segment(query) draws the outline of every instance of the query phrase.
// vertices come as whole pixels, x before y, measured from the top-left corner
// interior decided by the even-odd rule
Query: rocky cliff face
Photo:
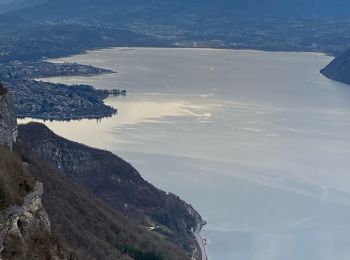
[[[12,143],[16,140],[17,134],[17,125],[15,111],[15,104],[14,99],[12,95],[5,86],[0,83],[0,144],[8,147],[12,150]]]
[[[0,245],[0,260],[32,260],[51,259],[55,260],[66,259],[72,259],[70,252],[66,251],[61,245],[53,236],[51,232],[51,226],[49,218],[42,204],[43,185],[35,180],[21,160],[11,152],[2,148],[0,151]]]
[[[35,259],[68,259],[69,254],[65,252],[51,234],[50,223],[48,216],[41,202],[43,187],[41,183],[36,181],[29,171],[26,164],[10,151],[17,136],[17,127],[14,106],[14,99],[4,86],[0,84],[0,185],[0,260],[5,260],[9,259],[13,260],[22,259],[28,260]]]
[[[166,241],[164,238],[159,236],[155,233],[122,214],[94,196],[67,176],[34,153],[31,148],[23,144],[19,140],[14,147],[16,151],[28,164],[32,174],[43,182],[45,190],[43,197],[43,204],[49,216],[51,223],[51,229],[54,234],[58,234],[63,241],[78,254],[79,259],[90,260],[130,260],[135,259],[164,260],[187,260],[191,259],[191,254],[185,252],[175,245]]]
[[[50,222],[46,212],[43,207],[41,202],[41,198],[43,191],[42,183],[37,183],[34,190],[25,197],[22,205],[14,205],[0,212],[0,259],[43,259],[43,251],[39,250],[48,242],[43,240],[51,237]],[[57,248],[46,248],[45,250],[54,251],[52,252],[44,252],[47,254],[53,259],[63,259],[59,256]]]
[[[19,126],[19,140],[29,145],[41,158],[55,166],[69,177],[118,211],[128,216],[137,221],[144,226],[149,228],[163,235],[173,242],[190,252],[194,249],[194,238],[192,232],[202,221],[200,215],[189,205],[174,194],[169,194],[158,189],[143,179],[134,167],[117,156],[109,152],[88,147],[65,139],[56,135],[45,126],[37,123],[32,123]]]

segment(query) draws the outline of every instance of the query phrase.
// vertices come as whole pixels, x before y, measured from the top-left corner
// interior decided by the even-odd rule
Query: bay
[[[47,81],[71,84],[86,83],[98,88],[114,88],[127,89],[129,94],[125,97],[111,97],[106,100],[107,104],[118,108],[118,115],[100,120],[85,120],[65,122],[44,122],[47,126],[64,137],[96,147],[113,151],[133,164],[148,181],[167,191],[176,193],[195,207],[208,222],[202,233],[208,240],[207,250],[210,260],[311,260],[349,259],[350,255],[350,151],[350,87],[325,78],[318,71],[333,58],[320,53],[300,53],[197,49],[138,48],[112,48],[55,60],[53,62],[76,62],[111,69],[117,73],[88,77],[72,77],[43,79]]]

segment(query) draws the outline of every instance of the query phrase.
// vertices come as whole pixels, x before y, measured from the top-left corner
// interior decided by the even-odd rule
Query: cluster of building
[[[96,75],[104,73],[113,73],[113,71],[108,70],[88,65],[83,65],[75,63],[53,63],[45,61],[31,62],[14,61],[6,63],[0,65],[0,76],[10,79],[27,78],[52,77],[67,76]]]
[[[14,94],[16,98],[16,108],[18,117],[31,117],[50,120],[66,120],[88,118],[100,118],[114,115],[118,110],[104,104],[103,100],[110,95],[126,95],[126,90],[121,90],[117,89],[111,90],[99,90],[87,85],[80,85],[70,86],[62,84],[57,84],[35,80],[35,78],[61,76],[88,75],[95,75],[103,73],[111,73],[111,71],[94,67],[71,63],[54,64],[49,62],[10,62],[12,63],[0,64],[0,81],[4,82]]]

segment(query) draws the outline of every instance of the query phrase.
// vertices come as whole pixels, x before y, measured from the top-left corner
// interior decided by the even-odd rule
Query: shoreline
[[[205,238],[201,236],[201,232],[202,228],[206,225],[206,222],[202,220],[202,222],[198,223],[197,224],[196,230],[193,231],[194,239],[195,239],[196,247],[193,253],[192,260],[208,260],[208,257],[206,251],[206,240]]]
[[[113,74],[117,74],[118,72],[113,71],[109,70],[109,71],[97,73],[90,73],[76,74],[68,75],[70,74],[64,75],[58,75],[48,76],[33,78],[35,81],[39,81],[48,82],[44,80],[46,79],[59,78],[63,78],[80,77],[86,77],[86,78],[98,76],[103,75]],[[57,64],[63,64],[63,62],[61,63],[54,63]],[[98,69],[102,69],[106,70],[108,69],[100,68]],[[68,56],[67,58],[70,57],[72,56]],[[78,65],[82,65],[84,64],[80,64]],[[60,59],[59,57],[58,59]]]
[[[109,118],[114,116],[118,114],[118,110],[116,107],[112,107],[105,104],[106,99],[112,96],[124,95],[121,90],[118,94],[113,94],[110,90],[109,93],[103,95],[99,102],[99,104],[105,107],[109,110],[101,113],[91,113],[83,114],[85,113],[80,113],[69,115],[57,115],[51,116],[39,115],[35,115],[24,113],[25,114],[18,113],[16,118],[24,120],[28,119],[47,121],[68,121],[66,122],[77,120],[101,120],[105,118]],[[33,81],[51,84],[62,84],[57,81],[57,83],[53,83],[47,80],[53,78],[76,77],[93,77],[101,75],[115,74],[115,71],[101,68],[94,67],[101,70],[100,72],[92,73],[86,72],[88,73],[74,73],[63,75],[58,75],[46,76],[35,78],[31,78]],[[89,85],[94,91],[101,91],[93,86]],[[73,87],[74,85],[63,84],[67,87]],[[60,64],[59,62],[55,64]],[[82,65],[81,63],[77,65]],[[102,90],[105,91],[109,90]]]
[[[49,117],[31,116],[25,115],[27,116],[22,115],[18,115],[17,118],[17,119],[22,120],[32,119],[33,120],[50,121],[59,121],[64,122],[84,120],[101,120],[105,118],[109,118],[114,116],[118,114],[117,108],[116,110],[115,108],[115,112],[101,115],[90,115],[82,116],[62,117]]]
[[[239,48],[207,47],[200,47],[168,46],[156,46],[158,47],[150,46],[115,46],[113,47],[108,47],[96,48],[88,49],[78,53],[66,56],[53,57],[46,60],[49,62],[54,63],[64,63],[64,61],[56,62],[59,60],[79,56],[86,55],[90,53],[109,50],[120,49],[120,51],[135,50],[141,49],[148,50],[164,49],[175,50],[201,50],[224,51],[234,51],[261,52],[284,53],[295,53],[316,54],[328,56],[333,58],[337,57],[332,54],[320,51],[296,50],[279,50],[265,49],[243,48]],[[119,73],[114,71],[113,71],[110,73]],[[77,64],[86,65],[80,63]],[[110,69],[102,68],[108,70]],[[95,74],[91,76],[96,76]],[[49,78],[48,76],[44,78]],[[104,74],[106,73],[101,73]]]
[[[197,242],[200,249],[200,252],[201,254],[199,259],[202,260],[208,260],[208,257],[206,251],[206,246],[205,239],[199,234],[197,238]]]
[[[109,94],[111,95],[106,96],[102,101],[104,106],[109,107],[110,111],[99,114],[74,115],[64,116],[56,115],[58,116],[51,116],[31,115],[22,114],[18,113],[17,115],[17,119],[22,120],[39,120],[44,122],[47,121],[55,121],[68,122],[72,121],[89,120],[101,120],[105,118],[110,118],[114,116],[118,115],[118,108],[106,105],[104,101],[109,97],[114,95]]]

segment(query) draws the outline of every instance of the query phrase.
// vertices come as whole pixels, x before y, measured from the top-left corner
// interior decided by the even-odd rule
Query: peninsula
[[[109,70],[73,63],[68,63],[56,64],[44,61],[30,62],[25,62],[15,61],[2,64],[0,64],[0,81],[4,82],[16,95],[16,104],[17,114],[19,118],[29,117],[47,120],[66,120],[90,118],[95,118],[97,119],[111,116],[117,112],[117,109],[104,104],[104,99],[111,95],[126,95],[126,90],[112,89],[114,90],[98,90],[88,85],[82,85],[70,86],[63,84],[56,84],[37,80],[37,78],[47,77],[68,76],[90,76],[114,72]]]

